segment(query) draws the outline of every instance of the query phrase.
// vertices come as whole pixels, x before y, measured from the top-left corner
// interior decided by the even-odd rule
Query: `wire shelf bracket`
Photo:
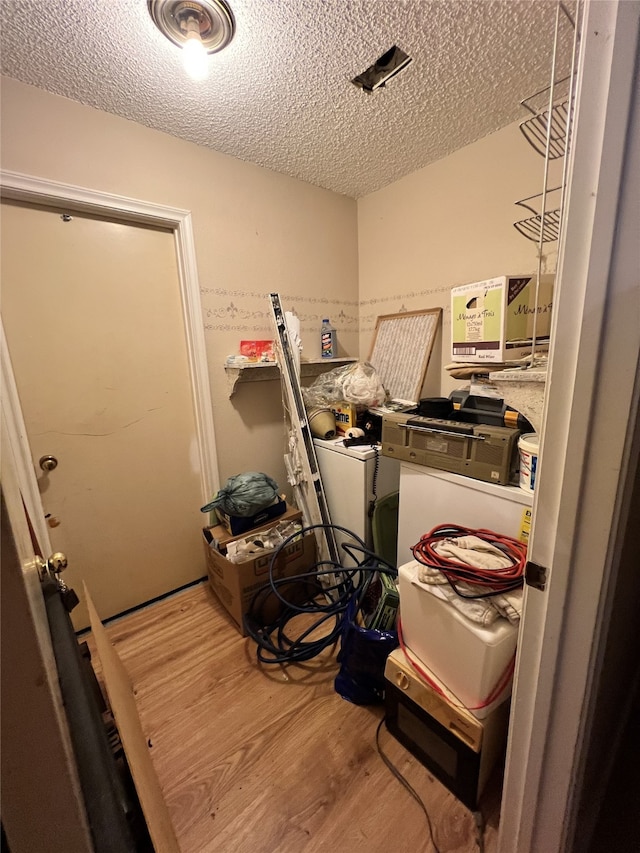
[[[550,160],[559,159],[565,155],[568,142],[567,126],[569,115],[569,101],[565,100],[553,106],[551,110],[550,129],[549,125],[549,110],[536,114],[531,118],[520,123],[519,128],[525,138],[538,154],[545,156],[547,152],[547,138],[549,146],[547,155]]]
[[[529,211],[532,215],[514,223],[514,227],[526,238],[538,243],[544,243],[558,240],[560,231],[561,215],[561,207],[545,210],[543,206],[547,195],[562,191],[562,187],[556,187],[515,202],[515,204]],[[536,206],[530,202],[540,200]]]

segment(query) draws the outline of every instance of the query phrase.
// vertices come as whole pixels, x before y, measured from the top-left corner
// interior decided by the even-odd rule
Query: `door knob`
[[[47,567],[51,573],[58,575],[67,568],[68,562],[65,554],[61,552],[55,552],[50,556],[46,562]]]
[[[52,455],[44,455],[39,460],[39,466],[43,471],[48,472],[53,471],[58,465],[58,461],[56,457]]]
[[[60,552],[54,552],[45,563],[39,555],[35,558],[41,581],[45,581],[49,575],[56,581],[62,602],[67,611],[70,612],[79,604],[79,599],[75,591],[67,586],[59,574],[67,568],[68,562],[64,553]]]
[[[54,552],[45,562],[40,556],[36,556],[35,561],[41,580],[44,580],[50,572],[60,582],[59,574],[67,568],[68,562],[65,554],[61,552]]]

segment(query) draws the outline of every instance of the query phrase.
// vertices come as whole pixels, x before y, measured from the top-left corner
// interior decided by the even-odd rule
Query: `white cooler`
[[[419,563],[414,560],[399,568],[400,612],[404,642],[410,651],[431,670],[474,715],[481,719],[511,694],[511,683],[491,705],[485,708],[478,708],[490,694],[505,671],[516,650],[518,627],[502,617],[488,627],[483,627],[473,622],[448,603],[429,592],[418,579]]]

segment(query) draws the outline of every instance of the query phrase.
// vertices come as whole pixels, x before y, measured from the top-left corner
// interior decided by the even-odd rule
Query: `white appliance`
[[[380,499],[390,493],[398,490],[400,467],[398,460],[383,456],[379,447],[368,445],[345,447],[343,438],[330,440],[314,439],[315,450],[332,523],[346,528],[361,538],[370,549],[373,545],[371,519],[369,513],[370,504],[376,498]],[[338,544],[349,537],[337,535]]]
[[[445,524],[456,524],[476,528],[486,528],[518,539],[525,511],[531,509],[534,494],[526,492],[517,486],[503,486],[403,461],[400,467],[398,538],[397,565],[402,566],[413,559],[411,549],[425,533],[437,526]]]
[[[420,564],[413,560],[399,567],[399,587],[404,643],[415,655],[458,699],[462,704],[479,718],[484,718],[511,694],[511,683],[506,686],[490,705],[482,705],[503,677],[516,649],[518,626],[503,618],[498,619],[490,625],[482,626],[472,621],[449,603],[434,595],[419,579]]]

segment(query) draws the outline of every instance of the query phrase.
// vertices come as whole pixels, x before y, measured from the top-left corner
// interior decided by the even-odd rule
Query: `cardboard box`
[[[272,340],[242,340],[240,343],[240,354],[248,358],[249,362],[276,362]]]
[[[270,521],[282,516],[286,511],[287,507],[284,498],[279,498],[271,504],[252,516],[248,517],[244,517],[231,515],[218,508],[215,511],[217,517],[221,524],[233,535],[242,535],[256,528],[264,525]]]
[[[290,521],[301,521],[302,517],[302,512],[294,507],[288,506],[286,510],[283,514],[241,534],[231,534],[227,528],[221,524],[204,529],[209,532],[211,539],[217,547],[220,552],[226,553],[227,545],[233,541],[244,538],[250,534],[256,534],[281,522]]]
[[[355,404],[348,402],[331,403],[331,410],[335,417],[336,429],[337,435],[344,435],[348,429],[356,427],[357,415],[357,409]]]
[[[206,540],[206,528],[203,532],[203,537],[208,573],[211,585],[217,596],[232,617],[242,635],[246,635],[242,622],[243,616],[249,609],[252,600],[257,591],[268,583],[272,553],[261,555],[241,563],[232,563]],[[308,571],[316,563],[316,542],[314,533],[310,532],[288,544],[278,555],[273,574],[274,578],[289,577]],[[272,594],[265,603],[264,614],[266,623],[275,618],[279,611],[280,602]],[[284,594],[300,595],[306,591],[302,586],[297,591],[293,587],[279,590]]]
[[[454,288],[451,292],[451,333],[453,361],[487,363],[496,363],[520,358],[530,353],[534,316],[537,312],[536,340],[541,341],[549,337],[553,293],[554,275],[541,276],[538,298],[538,305],[536,310],[536,275],[518,276],[504,275],[499,277]]]

